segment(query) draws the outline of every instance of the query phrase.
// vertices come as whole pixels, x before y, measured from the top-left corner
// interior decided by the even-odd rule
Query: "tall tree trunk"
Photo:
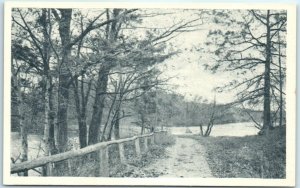
[[[106,140],[111,140],[111,139],[113,132],[112,132],[114,128],[114,133],[115,133],[114,135],[118,137],[114,139],[118,139],[120,137],[119,134],[119,124],[121,103],[122,101],[122,96],[119,96],[119,99],[117,99],[117,103],[115,107],[114,114],[111,121],[111,124],[108,136],[108,139]],[[117,127],[117,130],[116,130],[115,131],[115,127]],[[118,95],[116,95],[116,98],[118,98]],[[119,84],[119,89],[120,87],[120,82]],[[122,92],[118,89],[117,91],[118,91]],[[115,132],[117,131],[117,133]],[[113,105],[112,106],[113,108]]]
[[[71,47],[69,46],[70,42],[70,26],[72,14],[72,9],[60,9],[61,15],[59,26],[59,32],[61,40],[62,46],[62,58],[60,64],[59,84],[58,91],[58,100],[57,123],[57,145],[59,153],[67,151],[67,144],[68,136],[67,132],[68,126],[67,122],[68,116],[69,88],[71,75],[68,69],[68,65],[70,60],[71,51]]]
[[[200,133],[202,137],[204,135],[203,128],[202,124],[200,122]]]
[[[270,73],[271,55],[271,38],[270,31],[271,33],[270,26],[270,22],[269,24],[270,18],[270,10],[267,10],[267,15],[266,19],[267,21],[266,26],[267,30],[266,41],[266,59],[265,63],[264,82],[264,103],[263,122],[263,129],[267,131],[267,133],[271,126],[271,121],[270,98]]]
[[[86,120],[84,116],[81,116],[81,118],[79,126],[79,134],[80,148],[83,148],[87,146],[87,129]]]
[[[25,124],[23,122],[24,117],[23,116],[21,112],[17,112],[20,114],[20,129],[21,145],[22,146],[21,153],[21,158],[20,156],[21,162],[27,161],[28,159],[28,143],[27,132],[27,128]],[[24,171],[24,176],[28,176],[28,171]]]
[[[99,142],[99,137],[101,129],[100,130],[104,105],[107,89],[108,79],[108,75],[110,68],[104,65],[100,70],[98,74],[98,78],[96,88],[96,94],[93,109],[92,117],[89,129],[88,141],[88,145],[91,145]]]
[[[59,152],[63,152],[66,151],[67,145],[68,133],[67,135],[68,123],[67,125],[69,95],[69,82],[70,76],[67,69],[66,65],[62,65],[62,66],[59,77],[58,99],[57,125],[57,129],[58,127],[57,134],[57,144]],[[62,63],[65,64],[68,62],[69,58],[68,59],[69,54],[65,54],[63,58]],[[64,53],[68,53],[70,52],[66,52]]]
[[[105,122],[101,136],[101,142],[103,142],[106,138],[106,130],[108,127],[108,123],[111,116],[112,113],[113,115],[113,110],[115,103],[117,99],[117,95],[114,95],[111,105],[109,109],[106,122]],[[110,120],[113,121],[113,120],[114,119]]]
[[[88,99],[91,87],[91,81],[89,82],[86,94],[85,96],[84,87],[84,76],[82,73],[81,78],[81,112],[81,124],[79,126],[79,136],[81,140],[81,146],[82,148],[87,146],[87,133],[86,116],[86,108],[88,101]]]
[[[18,89],[15,85],[15,78],[11,79],[12,84],[11,95],[11,126],[11,132],[20,132],[20,131],[19,114],[17,113],[18,111],[19,106],[17,90]]]
[[[120,132],[119,128],[120,124],[120,109],[121,108],[117,109],[116,114],[116,119],[114,125],[114,135],[116,140],[119,139],[120,139]]]
[[[45,83],[43,95],[44,100],[45,104],[44,111],[44,128],[43,145],[42,149],[43,148],[45,155],[46,156],[52,155],[57,153],[56,146],[55,148],[54,129],[54,119],[55,117],[53,103],[53,96],[52,91],[53,93],[52,87],[53,87],[51,78],[45,78]],[[48,165],[43,168],[43,174],[44,176],[48,176],[51,171],[52,165]]]
[[[94,103],[93,108],[93,112],[91,121],[89,129],[88,144],[89,145],[95,144],[96,143],[100,141],[101,129],[101,124],[104,105],[104,103],[106,96],[108,80],[108,74],[113,66],[113,61],[109,60],[108,58],[105,62],[106,64],[108,63],[109,65],[104,65],[103,66],[99,71],[97,84],[96,89],[96,94]],[[111,24],[107,24],[106,31],[106,39],[110,41],[109,42],[113,43],[115,42],[117,38],[118,32],[120,29],[120,22],[118,26],[118,20],[116,20],[111,22]],[[121,10],[122,9],[113,9],[113,18],[116,18],[119,14]],[[110,15],[108,10],[108,8],[106,12],[107,18],[108,21],[110,19]],[[101,138],[102,141],[105,138]],[[103,136],[106,133],[104,132]],[[111,135],[111,130],[110,133]]]
[[[87,134],[86,117],[86,111],[84,98],[83,81],[81,83],[81,96],[82,96],[81,100],[82,100],[80,104],[80,98],[78,90],[78,81],[76,78],[74,81],[75,83],[73,84],[74,92],[74,97],[76,109],[76,113],[78,122],[79,130],[79,136],[80,148],[83,148],[87,146]]]
[[[280,86],[280,102],[279,106],[280,104],[279,121],[279,126],[282,126],[283,122],[283,81],[282,72],[281,55],[281,51],[280,36],[280,32],[278,32],[278,49],[279,57],[278,55],[279,67],[279,78],[280,84],[279,82]]]
[[[210,136],[212,129],[214,125],[215,116],[216,108],[216,94],[214,97],[214,101],[211,114],[208,125],[207,124],[207,128],[204,134],[205,137]],[[202,128],[202,125],[201,126]]]
[[[45,157],[46,156],[52,155],[50,153],[50,149],[49,144],[50,146],[49,139],[50,132],[49,115],[48,117],[50,109],[49,104],[49,100],[48,87],[49,87],[47,75],[44,75],[43,80],[44,84],[43,89],[44,110],[44,129],[42,146],[44,153]],[[43,169],[43,176],[47,176],[49,174],[48,171],[50,167],[51,166],[44,166]]]
[[[145,93],[143,96],[142,94],[141,100],[136,100],[140,103],[142,103],[139,105],[142,105],[138,112],[140,116],[141,124],[141,134],[142,136],[145,132],[145,128],[147,120],[147,115],[148,111],[147,104],[148,103],[147,96]],[[151,130],[151,133],[154,128],[153,123],[151,123],[150,132]],[[155,115],[155,122],[157,122],[157,112]],[[143,92],[145,92],[144,90]]]
[[[16,111],[17,121],[17,125],[19,128],[20,132],[21,150],[20,161],[23,162],[28,160],[28,143],[27,132],[27,128],[23,121],[24,121],[24,114],[23,114],[21,109],[20,109],[22,102],[22,95],[20,89],[21,86],[19,85],[18,76],[19,75],[13,75],[12,84],[15,90],[17,99],[15,100],[17,101],[16,106],[17,104],[16,108],[17,112]],[[28,172],[27,170],[23,172],[23,176],[28,176]]]
[[[49,126],[50,124],[49,133],[49,143],[50,151],[51,155],[53,155],[57,153],[57,150],[55,144],[55,112],[54,105],[53,90],[53,86],[52,79],[50,76],[49,81],[49,100],[49,116],[48,114],[49,120]]]
[[[42,48],[43,69],[43,73],[42,82],[43,82],[42,93],[44,105],[44,124],[43,145],[43,149],[45,156],[48,156],[50,152],[49,143],[50,128],[49,119],[49,113],[50,109],[49,104],[49,62],[50,58],[49,54],[50,48],[49,43],[50,43],[48,35],[48,28],[50,20],[48,22],[47,17],[47,9],[42,9],[42,14],[39,18],[41,21],[43,37]]]
[[[51,78],[49,74],[50,69],[49,65],[50,59],[50,55],[51,51],[50,46],[51,40],[49,36],[51,33],[50,10],[44,9],[42,9],[42,14],[40,18],[41,22],[39,23],[43,26],[42,30],[43,36],[42,50],[43,68],[43,87],[42,92],[44,104],[44,132],[42,146],[44,153],[45,156],[48,156],[54,153],[55,153],[55,146],[53,138],[50,132],[51,131],[53,131],[51,126],[54,126],[51,112],[51,108],[53,109],[53,102],[49,100],[53,100],[50,93],[52,92],[52,87]],[[43,176],[48,176],[52,170],[51,171],[52,166],[51,165],[47,165],[43,167]]]
[[[140,112],[141,120],[141,134],[142,136],[145,132],[145,121],[144,112],[142,112],[141,114]]]
[[[124,89],[123,79],[122,74],[118,74],[119,82],[117,91],[120,93],[116,95],[119,95],[119,100],[117,104],[119,105],[116,108],[116,117],[114,125],[114,133],[115,139],[119,139],[120,137],[119,126],[120,128],[120,112],[122,104],[122,101]],[[118,67],[118,68],[121,73],[121,66],[119,62]]]

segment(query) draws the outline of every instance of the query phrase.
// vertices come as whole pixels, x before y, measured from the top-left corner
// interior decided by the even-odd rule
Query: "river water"
[[[215,125],[212,129],[210,137],[211,136],[215,137],[218,136],[230,136],[241,137],[249,135],[255,135],[260,131],[256,128],[252,122],[243,122],[241,123],[235,123],[225,124]],[[198,126],[195,126],[191,127],[167,127],[166,129],[170,131],[172,134],[177,135],[183,135],[200,134],[200,127]],[[203,126],[203,130],[205,131],[207,126]],[[187,129],[189,129],[192,133],[188,133]]]

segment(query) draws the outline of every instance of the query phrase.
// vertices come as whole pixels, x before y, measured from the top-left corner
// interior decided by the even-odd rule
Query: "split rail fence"
[[[11,169],[10,173],[12,174],[26,172],[26,171],[40,167],[48,167],[45,176],[52,176],[54,175],[52,171],[49,167],[58,162],[65,161],[69,161],[74,158],[86,155],[94,152],[98,152],[99,162],[99,172],[98,177],[109,177],[109,154],[108,149],[111,145],[116,144],[118,145],[118,150],[114,152],[119,152],[119,159],[121,163],[125,164],[127,159],[125,158],[124,144],[130,142],[134,142],[135,154],[138,159],[140,159],[142,155],[141,150],[140,143],[140,139],[143,139],[143,151],[148,151],[149,145],[160,144],[164,138],[167,133],[166,131],[158,131],[160,132],[155,132],[148,134],[122,139],[105,142],[103,142],[83,148],[82,149],[74,150],[54,155],[50,156],[46,156],[29,161],[19,163],[11,164]]]

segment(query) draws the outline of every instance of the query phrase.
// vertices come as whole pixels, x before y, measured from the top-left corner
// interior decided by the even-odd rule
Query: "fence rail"
[[[27,171],[38,167],[49,166],[53,163],[63,161],[68,159],[85,155],[90,153],[100,151],[100,164],[101,168],[100,172],[100,176],[108,176],[108,169],[107,162],[109,157],[108,154],[108,147],[113,144],[118,144],[120,160],[120,162],[125,163],[124,148],[124,143],[134,141],[135,148],[137,157],[140,158],[141,152],[139,141],[140,138],[144,138],[144,147],[147,151],[148,146],[147,145],[147,140],[149,137],[151,141],[150,144],[156,144],[160,142],[160,137],[167,133],[165,131],[159,131],[161,132],[156,132],[148,134],[122,139],[105,142],[103,142],[80,149],[66,152],[50,156],[43,157],[39,158],[29,161],[19,163],[11,164],[11,169],[10,173],[12,174]],[[47,174],[50,175],[52,174]]]

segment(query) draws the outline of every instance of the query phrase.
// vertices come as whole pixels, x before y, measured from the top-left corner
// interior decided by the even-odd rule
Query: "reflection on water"
[[[219,125],[215,125],[212,129],[210,137],[211,136],[235,136],[240,137],[250,135],[257,135],[257,134],[259,130],[256,128],[252,122],[244,122],[242,123],[234,123]],[[200,134],[200,127],[198,126],[194,126],[192,127],[188,127],[188,128],[191,132],[192,133],[187,133],[187,127],[168,127],[172,134],[177,135],[185,135],[196,134]],[[203,126],[203,130],[205,131],[206,130],[206,126]]]

